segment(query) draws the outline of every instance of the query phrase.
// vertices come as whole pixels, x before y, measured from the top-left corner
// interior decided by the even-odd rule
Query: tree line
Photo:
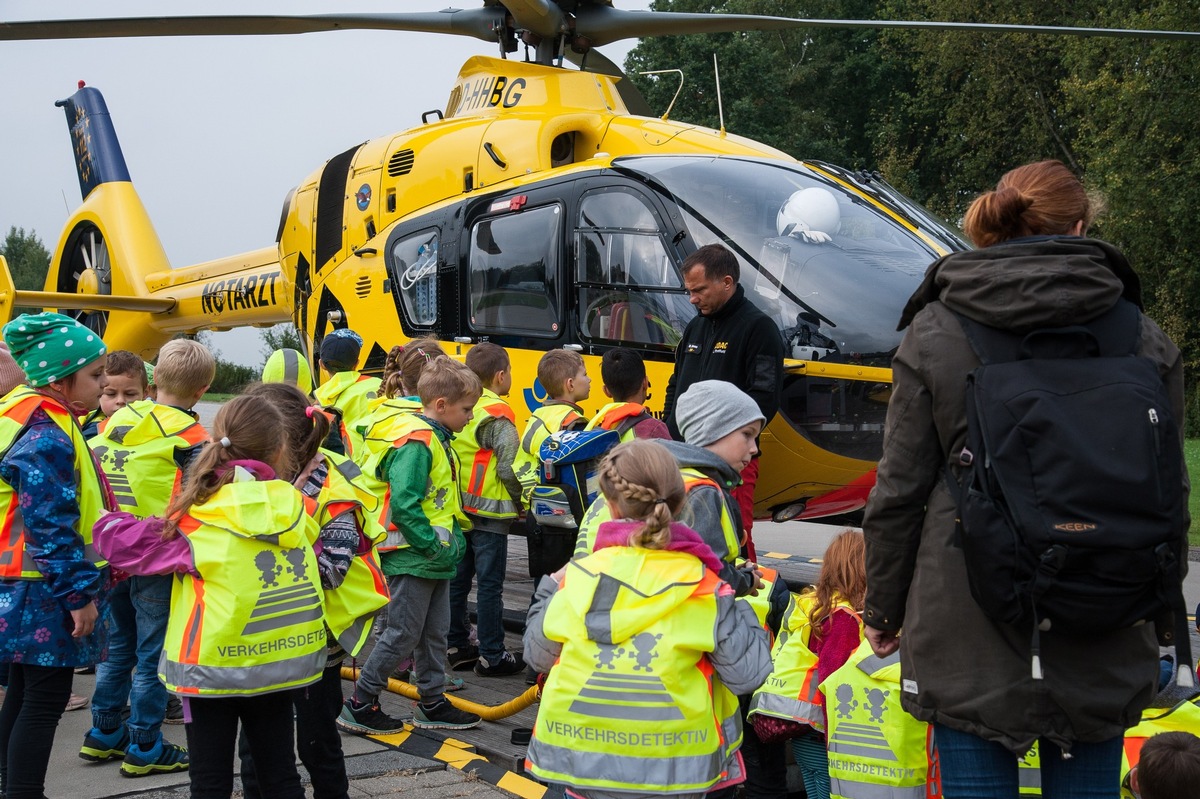
[[[1190,433],[1200,430],[1200,248],[1196,235],[1200,190],[1193,165],[1200,163],[1200,143],[1194,119],[1200,104],[1200,42],[955,32],[812,29],[643,39],[630,53],[624,67],[656,112],[665,111],[679,84],[675,75],[642,76],[638,72],[679,67],[687,78],[670,117],[717,128],[718,117],[712,57],[718,55],[726,130],[762,141],[799,158],[879,171],[890,183],[955,225],[972,199],[1011,167],[1051,157],[1065,162],[1108,207],[1090,233],[1123,249],[1142,278],[1146,310],[1183,349],[1187,378]],[[1097,0],[1048,3],[1031,0],[808,0],[726,0],[656,0],[654,10],[761,14],[813,18],[941,20],[1119,28],[1197,30],[1200,0]]]

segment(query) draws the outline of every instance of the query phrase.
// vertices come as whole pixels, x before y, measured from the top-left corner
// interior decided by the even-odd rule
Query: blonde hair
[[[619,516],[644,522],[630,537],[630,545],[650,549],[665,549],[671,541],[670,524],[682,507],[686,496],[680,468],[674,456],[662,445],[649,440],[636,440],[616,445],[602,461],[599,472],[599,484],[604,497],[615,506]]]
[[[417,395],[420,377],[426,365],[432,360],[446,355],[437,340],[429,338],[413,340],[404,345],[396,345],[389,352],[386,359],[383,373],[382,392],[386,398]]]
[[[483,393],[481,383],[477,375],[463,363],[444,356],[428,363],[423,369],[417,389],[418,394],[423,405],[428,406],[441,397],[452,403],[473,395],[476,399]]]
[[[551,398],[558,398],[564,394],[566,381],[576,376],[580,369],[584,368],[584,362],[580,354],[571,350],[561,349],[555,349],[545,353],[539,361],[537,369],[537,376],[543,387]]]
[[[966,211],[963,230],[978,247],[987,247],[1015,238],[1038,235],[1060,235],[1069,233],[1076,222],[1082,220],[1084,229],[1090,226],[1101,203],[1087,192],[1078,177],[1059,161],[1047,160],[1018,167],[1005,174],[994,189],[977,197]]]
[[[864,607],[866,592],[865,541],[862,533],[848,528],[837,535],[826,549],[815,589],[816,601],[807,614],[814,629],[832,614],[835,601],[839,599],[847,603],[858,612]]]
[[[190,396],[210,385],[215,377],[216,363],[214,357],[209,349],[197,341],[182,338],[169,341],[160,349],[154,375],[154,383],[162,391],[175,396]]]
[[[167,521],[163,533],[164,538],[175,537],[179,519],[195,505],[205,504],[221,487],[233,481],[234,469],[220,468],[235,460],[256,460],[265,462],[277,470],[287,442],[285,419],[273,403],[264,396],[243,395],[232,399],[221,407],[214,420],[212,432],[213,439],[205,444],[189,466],[180,490],[172,499],[165,513]]]

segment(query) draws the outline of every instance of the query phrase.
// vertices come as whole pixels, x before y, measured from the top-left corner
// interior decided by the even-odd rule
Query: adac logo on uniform
[[[862,688],[865,699],[862,703],[856,698],[852,685],[844,683],[837,686],[834,695],[836,702],[832,708],[840,722],[831,726],[833,730],[828,741],[828,750],[832,753],[870,758],[874,760],[894,761],[899,760],[890,747],[882,730],[888,709],[886,701],[891,692],[880,688]],[[851,721],[858,716],[859,722]]]
[[[303,549],[296,548],[284,550],[262,549],[254,558],[255,566],[259,573],[263,589],[241,634],[251,635],[304,623],[322,617],[321,598],[313,581],[309,579]]]
[[[714,344],[712,352],[714,354],[725,354],[729,346],[727,341],[719,341]]]
[[[684,716],[660,678],[654,676],[653,662],[658,656],[655,648],[662,635],[642,632],[628,641],[629,646],[597,643],[596,669],[578,692],[578,698],[571,703],[570,711],[581,715],[637,721],[667,721],[682,720]],[[619,663],[622,659],[633,660],[632,671],[645,674],[611,674],[627,664]]]

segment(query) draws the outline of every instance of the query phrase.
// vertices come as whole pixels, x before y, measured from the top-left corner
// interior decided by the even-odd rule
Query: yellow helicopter
[[[879,175],[799,160],[746,138],[669,119],[652,111],[616,66],[593,48],[622,39],[656,35],[816,26],[983,28],[1058,33],[1189,36],[1196,34],[878,21],[808,20],[743,15],[621,11],[605,0],[486,0],[480,8],[422,13],[173,17],[0,23],[2,40],[145,36],[286,34],[352,29],[410,30],[469,36],[495,45],[496,57],[474,56],[463,65],[443,109],[425,114],[420,126],[358,145],[330,158],[286,195],[274,244],[250,252],[173,270],[132,182],[101,92],[85,85],[59,104],[66,113],[84,203],[71,214],[54,252],[43,292],[18,292],[0,269],[0,317],[23,305],[70,311],[117,347],[151,357],[175,334],[294,320],[314,367],[327,332],[350,326],[365,337],[365,371],[379,371],[390,345],[432,334],[458,355],[483,339],[504,345],[512,356],[518,414],[547,398],[535,379],[537,361],[548,348],[575,348],[595,373],[602,352],[621,345],[643,352],[653,386],[665,388],[680,333],[694,314],[678,270],[683,258],[701,245],[721,241],[739,257],[746,294],[777,322],[790,354],[780,413],[765,431],[755,510],[762,516],[810,518],[854,511],[864,505],[880,450],[899,310],[934,258],[965,246],[957,234],[890,187]],[[507,58],[524,48],[525,60]]]

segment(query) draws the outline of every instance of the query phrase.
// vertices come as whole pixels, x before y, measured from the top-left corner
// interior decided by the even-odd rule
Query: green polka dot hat
[[[31,386],[42,387],[74,373],[106,352],[106,346],[99,336],[73,319],[62,314],[45,312],[21,315],[3,327],[3,336],[16,362],[25,373]]]

